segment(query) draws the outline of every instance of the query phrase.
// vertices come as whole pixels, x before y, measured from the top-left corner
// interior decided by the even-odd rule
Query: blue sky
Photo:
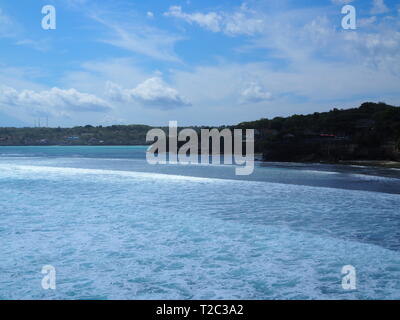
[[[166,125],[170,120],[177,120],[180,125],[209,125],[232,124],[261,118],[326,111],[334,107],[345,108],[358,106],[362,101],[380,101],[400,105],[400,3],[393,0],[277,0],[249,1],[201,0],[151,1],[117,0],[108,2],[99,0],[18,0],[0,0],[0,126],[12,125],[31,126],[38,117],[48,118],[51,126],[134,124]],[[356,7],[357,30],[344,30],[341,26],[343,15],[340,10],[346,3]],[[41,11],[44,5],[53,5],[56,10],[56,30],[44,30],[40,24],[44,15]]]

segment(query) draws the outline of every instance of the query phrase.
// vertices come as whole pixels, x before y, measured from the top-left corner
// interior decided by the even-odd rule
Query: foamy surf
[[[103,161],[96,159],[38,159],[0,160],[0,242],[2,249],[0,256],[0,299],[307,299],[394,299],[400,297],[400,215],[396,208],[400,207],[399,195],[385,193],[256,181],[235,180],[224,178],[197,177],[155,172],[143,172],[145,163],[140,166],[126,166],[124,161]],[[41,268],[49,263],[57,268],[58,279],[56,292],[45,292],[40,288]],[[351,264],[358,270],[358,291],[343,291],[341,284],[341,267]],[[298,177],[312,177],[316,179],[358,179],[359,183],[376,183],[348,176],[302,172]],[[297,171],[274,168],[272,172],[278,175],[296,176]],[[96,165],[104,168],[87,168],[79,166]]]

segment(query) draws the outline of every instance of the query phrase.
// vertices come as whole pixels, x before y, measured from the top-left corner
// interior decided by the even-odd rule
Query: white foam
[[[5,170],[14,171],[22,171],[34,173],[46,173],[68,175],[112,175],[135,178],[157,179],[168,180],[193,181],[205,182],[206,181],[210,182],[215,181],[224,181],[223,179],[186,176],[167,174],[157,173],[153,173],[130,171],[109,170],[101,169],[72,168],[64,167],[36,166],[22,165],[0,165],[2,172],[5,172]]]

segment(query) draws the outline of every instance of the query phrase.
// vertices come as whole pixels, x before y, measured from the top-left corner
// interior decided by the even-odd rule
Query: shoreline
[[[400,169],[400,162],[396,161],[388,160],[341,160],[336,162],[322,161],[317,162],[315,161],[275,161],[259,160],[256,162],[267,163],[283,164],[285,163],[290,164],[294,164],[298,163],[298,164],[321,165],[336,165],[351,166],[368,167],[372,167],[392,169]]]
[[[341,160],[334,162],[326,161],[322,161],[322,160],[318,162],[314,161],[273,161],[263,160],[260,153],[255,153],[255,161],[262,163],[293,163],[312,164],[319,165],[317,164],[336,165],[354,166],[371,167],[375,167],[393,169],[400,169],[400,161],[384,160]],[[133,145],[0,145],[0,148],[5,147],[148,147],[148,145],[138,144]]]
[[[339,161],[338,164],[363,166],[368,167],[379,167],[395,169],[400,169],[400,162],[396,161],[386,160],[350,160],[348,161]]]

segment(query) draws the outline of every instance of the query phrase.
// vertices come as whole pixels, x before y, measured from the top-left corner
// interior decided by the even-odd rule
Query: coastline
[[[338,164],[349,165],[353,165],[351,166],[358,165],[356,166],[375,167],[379,167],[395,169],[400,169],[400,162],[387,160],[349,160],[345,161],[339,161]]]
[[[384,160],[341,160],[332,162],[330,161],[322,161],[322,160],[318,162],[314,161],[275,161],[262,160],[262,153],[255,153],[255,161],[261,163],[297,163],[312,164],[319,165],[317,164],[338,165],[350,166],[373,167],[393,169],[400,169],[400,161]],[[138,144],[133,145],[0,145],[0,148],[5,147],[55,147],[148,147],[148,145]]]
[[[312,161],[277,161],[259,160],[255,160],[262,163],[282,163],[282,164],[286,163],[297,164],[295,163],[314,165],[319,165],[323,164],[328,165],[339,165],[348,166],[371,167],[381,168],[394,169],[400,169],[400,162],[388,160],[340,160],[335,162],[325,161],[318,161],[320,162]]]

